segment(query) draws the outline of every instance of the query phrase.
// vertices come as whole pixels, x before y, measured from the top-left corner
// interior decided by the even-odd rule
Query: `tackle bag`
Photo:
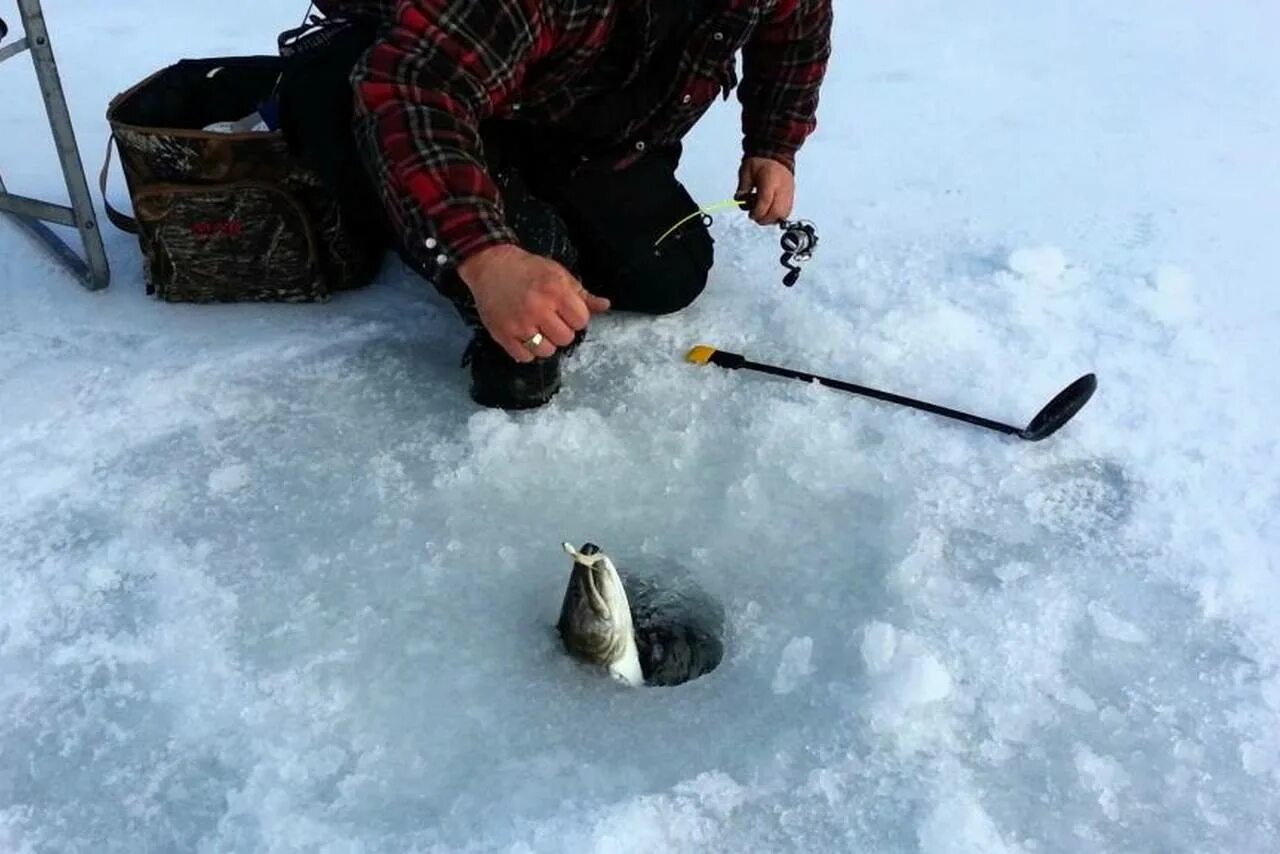
[[[320,176],[290,150],[283,133],[264,120],[281,76],[284,60],[274,55],[183,60],[154,74],[112,99],[106,115],[112,132],[100,180],[106,212],[114,225],[139,237],[148,293],[172,302],[280,301],[305,302],[325,300],[335,292],[369,284],[379,267],[385,246],[358,211],[344,210]],[[105,199],[112,144],[118,149],[135,216],[123,216]]]

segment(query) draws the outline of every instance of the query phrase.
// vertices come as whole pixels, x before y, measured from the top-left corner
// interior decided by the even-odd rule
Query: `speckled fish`
[[[622,571],[595,545],[587,542],[579,551],[566,542],[563,549],[575,559],[557,626],[566,650],[575,657],[601,667],[626,685],[676,686],[712,671],[723,658],[724,612],[720,605],[683,575],[679,567],[669,563],[650,579]]]
[[[629,601],[621,578],[613,562],[592,543],[585,544],[580,551],[567,542],[562,546],[574,559],[571,577],[565,594],[557,627],[566,648],[571,654],[583,660],[603,667],[617,680],[631,686],[639,686],[644,682]]]

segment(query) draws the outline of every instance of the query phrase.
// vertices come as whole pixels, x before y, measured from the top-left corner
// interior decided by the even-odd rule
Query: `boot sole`
[[[549,403],[561,389],[561,384],[557,383],[554,387],[548,390],[543,396],[519,400],[505,400],[478,394],[473,390],[471,395],[472,399],[476,404],[489,408],[511,411],[520,411],[539,408]]]

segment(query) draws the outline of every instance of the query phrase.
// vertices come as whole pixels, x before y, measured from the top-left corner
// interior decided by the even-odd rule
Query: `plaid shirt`
[[[664,84],[649,88],[624,127],[614,129],[606,147],[620,167],[640,156],[646,148],[677,143],[714,102],[736,86],[742,106],[743,154],[774,159],[793,169],[796,153],[815,126],[819,90],[830,51],[833,0],[713,0],[709,13],[688,33],[674,69],[655,69],[654,3],[680,0],[323,0],[318,6],[329,15],[373,16],[385,25],[381,36],[355,70],[357,139],[374,169],[387,207],[408,247],[426,246],[439,264],[457,263],[490,246],[519,242],[504,220],[499,193],[483,162],[478,125],[486,118],[519,118],[533,125],[570,131],[593,97],[624,90],[648,74],[663,73]],[[608,48],[621,42],[628,51],[624,62],[605,63]],[[738,87],[734,56],[743,51],[743,80]]]

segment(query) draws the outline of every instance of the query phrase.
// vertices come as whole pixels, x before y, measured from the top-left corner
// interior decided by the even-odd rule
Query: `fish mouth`
[[[592,611],[603,620],[611,620],[612,612],[600,591],[594,575],[599,571],[595,566],[580,565],[582,569],[581,578],[586,600]]]
[[[566,542],[563,546],[566,552],[572,555],[575,561],[575,574],[579,575],[580,581],[587,603],[596,616],[605,621],[612,620],[612,612],[605,598],[601,593],[596,581],[596,573],[605,571],[597,567],[600,559],[594,557],[599,554],[599,548],[590,543],[585,544],[580,552]]]

